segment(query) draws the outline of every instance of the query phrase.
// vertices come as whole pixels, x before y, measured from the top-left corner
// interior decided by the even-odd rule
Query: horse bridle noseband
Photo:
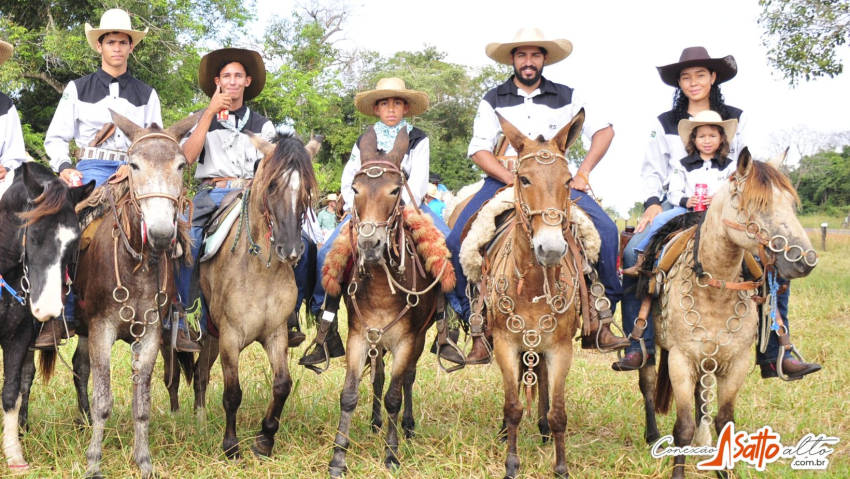
[[[531,210],[527,203],[523,199],[521,193],[521,187],[515,182],[515,208],[521,224],[527,236],[531,239],[531,222],[534,216],[540,215],[545,224],[551,226],[562,226],[562,229],[566,229],[569,224],[571,202],[568,198],[566,208],[562,210],[555,208],[548,208],[541,210]],[[569,164],[565,156],[559,153],[554,153],[548,150],[541,150],[522,156],[517,160],[517,164],[515,176],[519,177],[519,172],[523,162],[528,159],[534,159],[537,163],[545,166],[554,164],[559,159]]]

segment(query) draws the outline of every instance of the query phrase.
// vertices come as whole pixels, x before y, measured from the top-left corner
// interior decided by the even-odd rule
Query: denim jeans
[[[677,216],[685,213],[689,210],[680,206],[674,206],[672,209],[664,211],[655,217],[652,224],[645,230],[646,233],[642,241],[637,245],[636,249],[639,251],[645,251],[651,240],[653,235],[668,222]]]
[[[757,342],[757,346],[756,360],[758,364],[768,364],[775,363],[780,349],[779,341],[777,333],[771,329],[769,335],[768,343],[765,353],[760,353]],[[790,296],[790,281],[780,277],[776,278],[780,286],[787,284],[789,288],[783,293],[777,295],[777,306],[778,312],[782,318],[790,336],[790,322],[788,318],[788,307]],[[758,307],[759,315],[759,320],[761,325],[761,316],[762,306]],[[791,352],[786,352],[784,357],[789,357]]]
[[[596,266],[600,281],[605,288],[605,294],[610,299],[613,313],[622,296],[623,291],[618,275],[616,260],[618,252],[618,230],[615,223],[589,195],[579,191],[571,190],[571,198],[591,219],[601,238],[601,248],[599,260]],[[473,197],[458,217],[457,221],[447,239],[447,244],[452,256],[452,260],[456,271],[457,285],[455,289],[447,294],[448,302],[464,321],[468,322],[470,314],[470,307],[466,292],[468,281],[459,262],[461,242],[461,234],[466,224],[474,213],[501,188],[506,185],[488,175],[482,187]]]

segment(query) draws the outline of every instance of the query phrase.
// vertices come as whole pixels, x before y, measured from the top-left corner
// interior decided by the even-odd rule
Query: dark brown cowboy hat
[[[202,58],[199,70],[199,81],[202,91],[209,96],[213,96],[217,88],[214,80],[218,75],[220,66],[226,62],[238,62],[244,66],[252,80],[250,85],[245,89],[243,101],[248,101],[258,96],[263,90],[266,79],[266,71],[264,63],[259,53],[251,50],[232,48],[224,48],[209,53]]]
[[[716,73],[716,79],[715,83],[719,84],[729,80],[736,76],[737,72],[737,65],[733,56],[729,55],[722,58],[711,58],[703,46],[685,48],[682,52],[679,62],[657,68],[663,82],[668,85],[678,87],[679,76],[681,71],[687,68],[699,66],[703,66]]]

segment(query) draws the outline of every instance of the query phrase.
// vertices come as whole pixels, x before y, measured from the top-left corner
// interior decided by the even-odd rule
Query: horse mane
[[[318,185],[316,180],[311,158],[307,152],[303,142],[292,132],[283,134],[278,133],[272,141],[275,145],[273,152],[261,160],[262,171],[258,170],[258,174],[254,181],[254,189],[261,191],[268,191],[273,180],[280,177],[290,169],[298,172],[300,178],[308,193],[307,199],[302,197],[302,206],[306,208],[311,206],[311,201],[318,189]]]
[[[23,227],[32,225],[41,219],[54,214],[61,210],[68,199],[68,191],[60,179],[53,174],[49,169],[35,162],[29,163],[30,172],[34,175],[36,179],[45,184],[45,188],[41,195],[33,200],[34,208],[28,211],[23,212],[16,214],[20,219],[24,221]],[[23,187],[20,189],[25,192],[27,188]],[[23,177],[21,176],[21,183],[23,183]]]
[[[701,222],[700,221],[705,212],[689,212],[673,218],[666,224],[657,231],[651,239],[644,253],[643,262],[639,267],[640,270],[647,271],[653,271],[657,254],[661,251],[665,243],[666,238],[671,234],[688,228]],[[641,274],[638,279],[636,289],[637,297],[642,298],[647,294],[649,286],[650,276]]]
[[[767,163],[759,161],[752,161],[752,168],[742,192],[742,203],[754,211],[763,212],[772,206],[773,196],[773,188],[777,188],[781,191],[791,194],[797,204],[801,203],[798,195],[788,178],[771,165]]]

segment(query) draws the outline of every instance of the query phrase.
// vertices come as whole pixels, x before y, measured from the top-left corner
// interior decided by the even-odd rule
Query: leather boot
[[[623,276],[635,277],[639,276],[639,272],[644,260],[644,253],[639,253],[635,263],[632,267],[624,269],[622,272]]]
[[[440,347],[439,354],[440,358],[456,364],[465,364],[465,360],[461,354],[454,348],[447,344]],[[453,329],[449,329],[448,334],[448,338],[457,345],[459,337],[460,331],[457,327]],[[436,337],[431,347],[430,352],[433,354],[437,354],[437,339]]]
[[[190,339],[186,331],[178,328],[175,350],[179,352],[194,353],[200,353],[201,349],[200,345]]]
[[[302,332],[291,328],[288,332],[288,347],[293,348],[297,347],[301,344],[306,340],[306,335]]]
[[[598,326],[600,322],[593,322],[592,324],[598,327],[593,328],[588,336],[582,336],[582,349],[597,349],[596,339],[597,331],[601,326],[601,331],[599,331],[599,348],[603,351],[614,351],[627,348],[632,342],[627,338],[617,336],[610,330],[610,321]]]
[[[345,353],[343,342],[337,328],[332,328],[328,333],[325,339],[325,343],[327,347],[330,358],[344,357]],[[309,354],[304,356],[299,360],[299,364],[305,366],[312,366],[321,365],[327,361],[324,349],[320,344],[315,344],[314,350]]]
[[[808,363],[800,361],[792,357],[785,357],[782,362],[782,366],[783,374],[790,379],[799,379],[804,376],[822,370],[822,365],[815,363]],[[774,378],[778,377],[775,363],[760,365],[762,379]]]
[[[488,339],[483,336],[473,336],[473,343],[471,351],[466,357],[465,364],[469,365],[486,364],[490,363],[491,360],[489,351],[492,349],[492,338]]]
[[[64,325],[58,323],[62,319],[52,319],[43,323],[39,334],[34,343],[33,347],[36,349],[49,351],[54,349],[59,344],[63,337],[64,329]],[[69,324],[69,330],[71,327]]]
[[[611,366],[614,371],[631,371],[640,369],[642,361],[642,353],[639,351],[626,354],[623,358],[616,362]],[[643,366],[655,366],[654,354],[648,354],[645,365]]]

